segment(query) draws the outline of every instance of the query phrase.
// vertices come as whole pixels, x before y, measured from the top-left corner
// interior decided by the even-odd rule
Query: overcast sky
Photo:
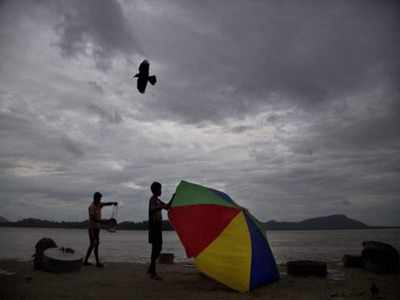
[[[119,201],[119,219],[138,221],[146,219],[150,183],[155,180],[164,184],[163,199],[167,202],[181,179],[224,190],[263,221],[274,219],[294,221],[310,217],[342,213],[372,225],[400,225],[400,7],[398,1],[288,1],[228,0],[220,1],[174,0],[124,1],[102,0],[48,0],[0,1],[0,215],[12,220],[29,217],[57,220],[84,220],[94,191],[102,191],[105,201]],[[157,74],[158,84],[149,87],[144,95],[138,93],[133,76],[144,57],[151,62],[151,73]],[[110,216],[110,209],[104,208],[103,217]]]

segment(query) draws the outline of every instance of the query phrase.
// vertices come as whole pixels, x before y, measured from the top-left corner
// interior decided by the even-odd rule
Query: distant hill
[[[265,223],[266,229],[269,230],[316,230],[339,229],[365,229],[370,227],[359,221],[349,218],[345,215],[333,215],[327,216],[308,219],[298,222],[278,222],[273,220]]]
[[[1,216],[0,217],[0,223],[5,223],[9,222],[7,219]]]

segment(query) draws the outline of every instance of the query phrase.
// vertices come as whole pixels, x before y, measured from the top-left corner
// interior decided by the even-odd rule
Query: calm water
[[[386,242],[391,244],[400,250],[400,229],[383,229],[381,230],[351,230],[329,231],[272,231],[268,232],[269,243],[278,262],[283,263],[289,260],[306,259],[318,259],[328,261],[339,261],[344,254],[359,254],[361,250],[361,243],[365,240],[376,240]],[[84,253],[88,244],[87,230],[75,229],[53,229],[31,228],[0,228],[0,258],[24,260],[30,260],[33,253],[35,244],[41,237],[49,237],[55,240],[58,246],[71,247]],[[147,242],[147,231],[119,231],[113,234],[103,230],[101,234],[101,242],[100,255],[104,261],[121,262],[147,262],[150,251],[150,246]],[[177,261],[187,261],[184,250],[175,232],[164,232],[164,240],[163,251],[174,253]]]

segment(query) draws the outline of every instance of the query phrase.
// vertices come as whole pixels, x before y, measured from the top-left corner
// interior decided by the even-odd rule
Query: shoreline
[[[163,278],[162,282],[151,280],[146,273],[147,263],[123,263],[105,262],[105,269],[98,269],[93,266],[85,267],[79,272],[72,273],[56,274],[39,271],[33,271],[32,263],[12,260],[0,260],[0,269],[9,272],[15,272],[14,275],[0,275],[0,299],[129,299],[178,299],[182,298],[203,299],[246,299],[253,298],[274,300],[283,299],[297,299],[301,300],[326,299],[338,300],[345,299],[357,300],[366,299],[372,299],[370,293],[370,287],[373,281],[379,288],[381,299],[393,300],[400,299],[400,275],[379,275],[360,269],[345,269],[338,263],[328,263],[328,274],[327,278],[309,277],[295,277],[286,274],[286,269],[284,265],[279,265],[281,280],[269,285],[260,287],[248,293],[238,293],[207,277],[199,272],[192,263],[177,263],[170,265],[158,265],[158,272]]]
[[[304,229],[299,228],[285,229],[270,229],[266,228],[266,232],[286,231],[290,232],[295,231],[352,231],[375,230],[381,230],[400,229],[400,226],[372,226],[364,228],[326,228]],[[50,229],[62,229],[83,230],[87,230],[87,227],[73,227],[51,226],[40,226],[18,225],[12,224],[0,223],[0,228],[27,228]],[[118,228],[117,231],[148,231],[148,229],[136,229]],[[175,232],[175,230],[171,229],[163,229],[164,232]],[[105,230],[107,229],[102,229]]]

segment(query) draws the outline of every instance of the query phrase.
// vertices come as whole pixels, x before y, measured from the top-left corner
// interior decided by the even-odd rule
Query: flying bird
[[[149,76],[149,71],[150,65],[148,61],[147,60],[143,60],[138,69],[139,71],[138,73],[134,75],[134,78],[137,78],[137,88],[139,92],[143,94],[146,90],[147,82],[150,82],[153,86],[157,81],[156,77],[155,75]]]

